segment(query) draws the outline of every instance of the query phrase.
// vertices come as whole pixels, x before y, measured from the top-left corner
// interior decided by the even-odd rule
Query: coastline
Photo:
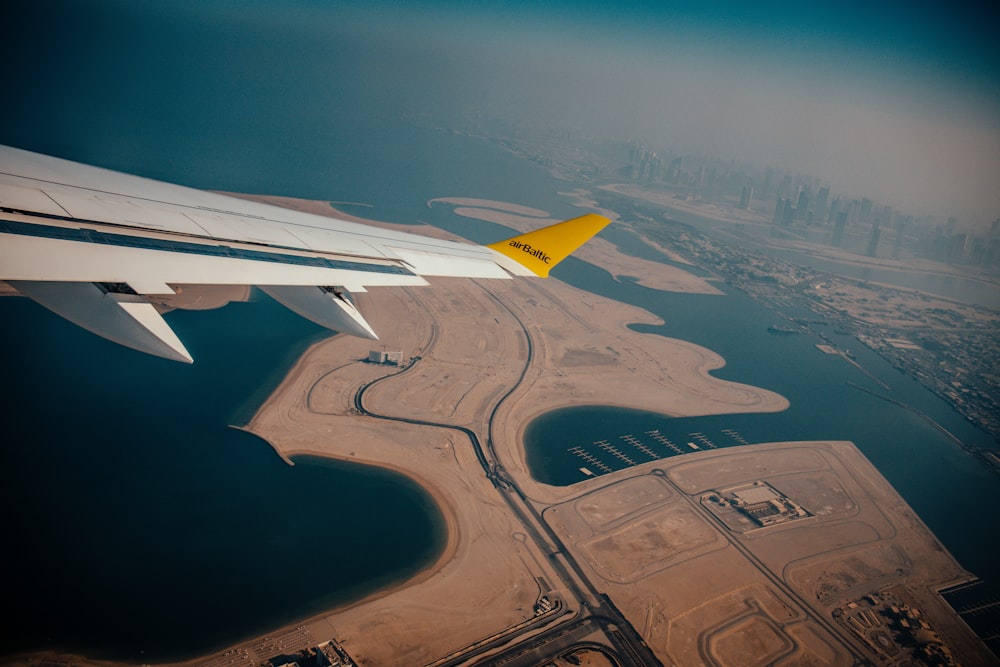
[[[347,456],[330,451],[327,447],[315,444],[279,445],[268,434],[272,430],[265,418],[273,410],[281,410],[281,399],[284,394],[286,385],[295,385],[308,366],[311,358],[332,339],[325,339],[310,345],[290,369],[281,383],[267,398],[245,425],[232,427],[254,435],[265,441],[285,463],[295,466],[294,458],[298,456],[315,456],[387,469],[409,479],[421,488],[430,498],[441,514],[445,536],[445,546],[435,561],[425,566],[415,573],[394,585],[374,591],[359,599],[325,612],[313,615],[305,622],[314,621],[326,617],[332,610],[344,610],[385,597],[405,588],[419,584],[429,578],[454,556],[459,541],[460,529],[455,506],[442,491],[439,485],[428,480],[411,466],[407,467],[382,457],[356,456],[353,451]],[[300,625],[301,621],[288,626]]]
[[[403,290],[374,290],[357,297],[381,338],[379,345],[421,360],[404,373],[373,386],[365,393],[366,409],[387,417],[462,426],[476,432],[483,443],[490,437],[490,414],[495,408],[493,443],[505,468],[532,499],[552,502],[578,490],[542,485],[529,479],[520,436],[530,419],[547,411],[581,403],[625,406],[675,415],[711,414],[732,411],[779,411],[788,405],[786,398],[765,390],[714,378],[709,372],[726,364],[718,354],[689,342],[631,331],[628,323],[661,321],[644,310],[587,293],[557,281],[435,279],[430,286]],[[386,467],[413,479],[427,491],[445,516],[449,533],[446,549],[435,562],[410,579],[303,621],[318,636],[332,633],[350,653],[380,664],[391,660],[428,661],[524,620],[539,594],[537,580],[557,581],[549,566],[523,543],[519,527],[475,458],[467,439],[457,431],[370,418],[356,413],[352,400],[357,387],[396,370],[354,361],[366,358],[371,342],[338,335],[312,346],[289,372],[279,389],[263,404],[247,427],[286,457],[309,454]],[[366,639],[373,627],[390,627],[396,640],[390,645]],[[428,626],[449,627],[448,636],[427,635]],[[500,401],[524,369],[525,377],[515,391]],[[632,261],[608,244],[622,265]],[[539,224],[537,218],[509,225]],[[533,347],[529,358],[525,331]]]
[[[279,401],[263,409],[248,427],[286,456],[312,454],[391,469],[417,482],[433,500],[445,521],[446,546],[436,560],[406,580],[295,624],[313,627],[314,636],[335,635],[353,656],[368,656],[375,665],[403,655],[414,664],[430,660],[455,648],[448,635],[429,642],[431,625],[455,626],[460,611],[476,608],[475,621],[465,621],[463,631],[453,633],[470,639],[518,620],[505,610],[509,605],[492,606],[493,600],[509,598],[511,608],[530,606],[536,592],[528,589],[529,580],[509,564],[519,563],[519,544],[507,538],[517,531],[476,462],[468,443],[460,433],[432,427],[416,427],[355,415],[321,415],[310,421],[300,413],[295,419],[309,421],[303,429],[293,429],[284,424],[288,406]],[[365,643],[373,625],[403,630],[408,639],[401,644]],[[354,340],[339,337],[313,351],[312,361],[327,355],[340,356],[344,342],[350,345]],[[310,358],[305,356],[296,369],[302,374],[294,392],[298,394],[323,374],[309,374]],[[493,582],[481,582],[475,573],[478,564],[492,561],[503,564]],[[320,421],[335,425],[336,439],[313,431]],[[475,516],[461,510],[472,502],[479,508]]]
[[[412,469],[381,460],[357,458],[346,462],[387,469],[411,480],[425,492],[441,513],[445,538],[445,545],[438,557],[431,563],[424,566],[414,573],[395,584],[373,591],[358,599],[308,617],[304,620],[288,624],[284,629],[324,619],[334,611],[343,612],[357,606],[364,605],[392,595],[407,588],[418,585],[429,579],[441,569],[455,554],[460,541],[461,531],[455,508],[439,486],[415,474]],[[283,451],[276,448],[282,458],[294,465],[294,458],[300,456],[312,456],[347,461],[338,457],[332,457],[329,452],[319,447]]]

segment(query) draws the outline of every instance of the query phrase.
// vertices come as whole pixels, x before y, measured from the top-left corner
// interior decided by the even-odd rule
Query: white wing
[[[491,248],[429,238],[280,208],[160,182],[7,147],[0,147],[0,277],[24,294],[90,331],[135,349],[190,363],[190,355],[145,296],[171,294],[178,285],[255,285],[297,313],[333,330],[373,338],[377,337],[348,296],[374,286],[426,285],[425,275],[497,278],[533,274],[516,255]],[[571,234],[581,244],[597,230]],[[598,216],[583,216],[604,225],[608,221]]]

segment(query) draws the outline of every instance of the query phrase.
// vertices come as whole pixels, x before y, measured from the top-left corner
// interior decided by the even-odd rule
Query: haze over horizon
[[[236,103],[245,87],[267,87],[283,98],[280,113],[260,116],[252,109],[214,129],[222,150],[254,151],[254,142],[280,143],[284,124],[306,122],[329,128],[308,150],[320,150],[341,140],[363,118],[409,115],[417,122],[453,122],[479,113],[523,127],[569,130],[614,140],[636,139],[656,149],[702,154],[806,173],[829,183],[835,192],[858,198],[866,196],[912,215],[958,216],[960,228],[982,228],[1000,216],[1000,56],[982,10],[896,3],[877,8],[829,3],[749,5],[685,3],[662,7],[657,3],[553,2],[540,9],[526,3],[375,3],[340,6],[302,0],[275,5],[261,2],[145,3],[139,7],[112,0],[81,6],[70,0],[52,0],[14,12],[9,44],[0,48],[15,73],[0,140],[13,144],[59,148],[61,142],[46,132],[73,134],[66,142],[122,141],[99,125],[104,105],[134,105],[136,125],[125,132],[141,143],[143,132],[172,132],[169,123],[212,122],[216,105]],[[149,87],[139,77],[145,63],[125,63],[134,40],[156,40],[159,21],[191,23],[191,44],[162,44],[159,66],[175,67],[175,87]],[[265,34],[286,49],[288,61],[260,60],[251,79],[230,72],[255,56],[218,33],[225,27]],[[46,23],[44,50],[19,40],[38,40],[30,28],[43,15]],[[155,110],[172,110],[172,120],[153,118]],[[303,53],[321,53],[302,68]],[[22,129],[29,119],[37,126],[25,135]]]

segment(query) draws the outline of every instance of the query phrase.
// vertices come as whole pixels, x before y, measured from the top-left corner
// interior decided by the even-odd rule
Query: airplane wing
[[[373,339],[378,337],[350,299],[351,292],[365,292],[369,287],[427,285],[426,277],[447,276],[506,279],[515,276],[547,276],[550,269],[608,224],[608,218],[589,214],[487,246],[440,240],[281,208],[124,174],[0,145],[0,278],[28,297],[95,334],[143,352],[190,363],[192,357],[147,297],[174,294],[175,288],[191,285],[254,285],[296,313],[332,330]]]

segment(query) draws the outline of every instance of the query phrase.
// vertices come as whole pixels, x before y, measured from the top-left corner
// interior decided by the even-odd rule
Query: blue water
[[[207,312],[174,312],[167,317],[196,360],[192,367],[153,359],[98,339],[23,299],[0,300],[3,348],[18,351],[4,366],[6,413],[0,436],[6,442],[3,499],[13,544],[30,545],[8,561],[22,576],[4,584],[4,599],[28,601],[0,641],[0,651],[61,647],[96,657],[171,659],[200,653],[364,595],[431,563],[444,544],[439,510],[414,485],[388,471],[307,461],[289,469],[264,442],[226,426],[246,421],[310,341],[326,334],[259,295],[254,302]],[[358,212],[382,220],[409,222],[447,218],[460,234],[466,225],[446,207],[427,208],[428,199],[465,195],[523,202],[558,199],[544,171],[487,142],[376,115],[330,126],[318,108],[302,110],[317,117],[302,125],[289,126],[267,112],[284,103],[257,97],[260,128],[243,125],[246,102],[211,87],[197,67],[179,91],[195,97],[205,120],[185,125],[169,114],[192,118],[178,99],[144,112],[142,132],[133,113],[148,100],[122,100],[133,93],[111,86],[106,99],[91,99],[57,123],[43,104],[36,125],[0,124],[1,142],[202,188],[359,202]],[[183,57],[196,58],[200,49],[246,48],[229,42],[213,46],[197,41]],[[111,46],[95,38],[91,58],[114,60]],[[142,73],[155,78],[158,64]],[[240,82],[261,76],[255,69]]]
[[[320,331],[267,299],[208,312],[167,315],[198,361],[190,367],[122,349],[58,319],[24,298],[0,301],[3,322],[14,324],[0,328],[0,345],[13,353],[5,356],[2,485],[6,545],[2,598],[18,602],[18,613],[6,623],[0,647],[6,651],[44,646],[133,660],[177,658],[218,647],[320,611],[406,577],[435,558],[446,540],[441,515],[426,492],[398,474],[369,467],[302,457],[290,468],[260,439],[227,426],[243,413]]]
[[[3,584],[4,600],[26,600],[17,619],[0,638],[0,652],[61,647],[95,657],[166,660],[199,654],[361,596],[408,576],[435,559],[444,544],[440,512],[415,485],[389,471],[308,460],[289,469],[261,440],[227,426],[246,422],[309,343],[328,334],[259,295],[254,301],[208,312],[174,312],[167,317],[196,360],[193,367],[154,359],[101,340],[23,299],[0,299],[0,344],[13,353],[4,366],[5,397],[3,502],[13,544],[26,546],[6,561],[20,576]],[[86,76],[67,76],[63,92],[73,99],[107,72],[142,78],[141,92],[108,80],[104,96],[83,98],[70,115],[41,103],[35,112],[7,105],[0,142],[197,187],[358,202],[355,212],[378,219],[408,223],[446,219],[459,234],[468,226],[447,207],[427,208],[429,199],[456,195],[561,205],[545,172],[484,140],[464,137],[388,114],[359,111],[331,119],[329,92],[310,78],[325,76],[310,66],[318,51],[269,36],[263,43],[201,27],[173,34],[179,59],[192,61],[179,82],[175,63],[157,62],[154,46],[172,37],[168,26],[157,23],[125,38],[136,48],[144,37],[151,45],[124,62],[115,48],[116,30],[99,27],[83,55],[102,64]],[[270,76],[246,53],[262,48],[280,60],[298,54],[308,94],[294,124],[281,115],[287,100],[269,97]],[[199,63],[223,53],[233,76],[219,79]],[[55,25],[57,36],[72,43],[78,36]],[[344,90],[359,83],[344,74]]]

